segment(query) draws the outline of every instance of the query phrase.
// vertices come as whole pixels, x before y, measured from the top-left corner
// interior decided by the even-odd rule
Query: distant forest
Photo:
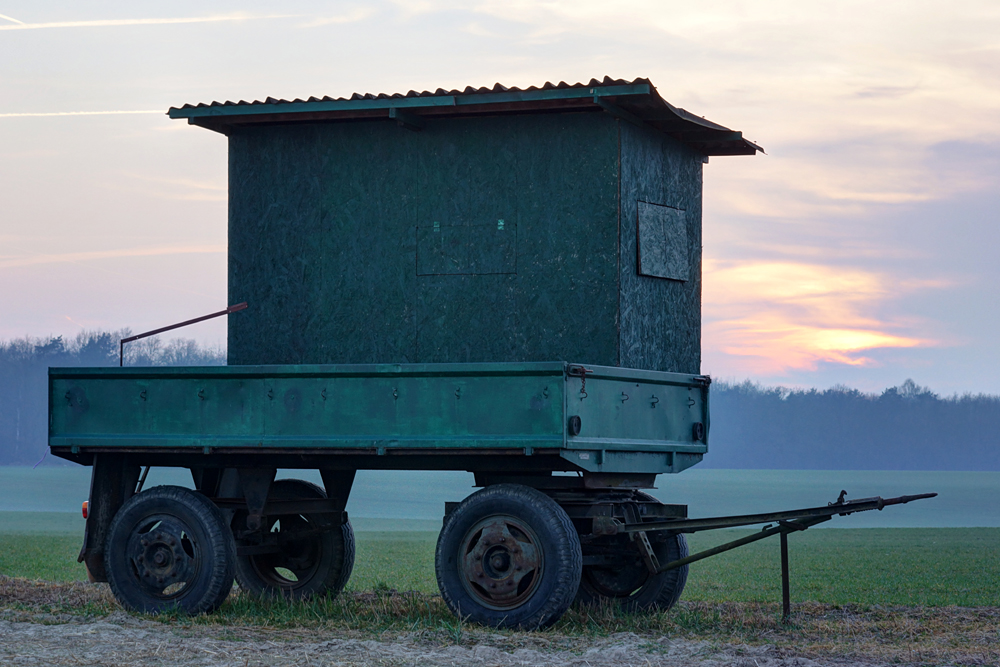
[[[119,339],[131,335],[131,331],[127,329],[115,332],[84,331],[68,341],[62,337],[40,339],[28,337],[0,343],[0,465],[32,465],[41,460],[47,449],[47,371],[48,367],[117,366],[119,362]],[[155,336],[125,344],[124,365],[136,366],[225,365],[226,353],[220,349],[200,347],[194,340],[176,339],[165,342]]]
[[[824,390],[791,390],[745,382],[740,384],[714,383],[711,389],[710,450],[701,466],[714,468],[785,469],[984,470],[1000,470],[1000,396],[972,395],[942,397],[910,380],[877,394],[868,394],[842,386]],[[0,343],[0,465],[34,465],[46,452],[47,419],[46,374],[49,366],[114,366],[118,364],[118,340],[131,334],[127,330],[116,332],[82,332],[71,340],[26,338]],[[222,349],[200,347],[194,340],[147,338],[125,346],[126,366],[224,365],[226,357]]]
[[[748,381],[740,384],[714,383],[710,395],[711,423],[709,452],[701,466],[719,468],[866,470],[956,470],[973,471],[1000,470],[1000,396],[984,395],[940,396],[908,379],[901,386],[889,388],[876,395],[841,386],[825,390],[790,390],[779,387],[763,387]]]

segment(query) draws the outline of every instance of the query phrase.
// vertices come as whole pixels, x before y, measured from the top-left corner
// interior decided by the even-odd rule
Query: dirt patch
[[[831,667],[845,665],[1000,665],[1000,608],[859,608],[812,604],[795,606],[792,624],[781,624],[775,607],[757,604],[682,603],[670,613],[638,616],[572,610],[554,630],[543,632],[499,632],[462,624],[439,610],[441,600],[425,595],[388,592],[345,595],[322,609],[315,606],[263,605],[235,596],[215,615],[199,617],[142,617],[120,611],[105,585],[38,582],[0,577],[0,665],[191,665],[220,666],[350,665],[613,666]]]
[[[709,642],[663,639],[653,641],[628,632],[597,640],[577,638],[575,650],[554,649],[550,642],[528,642],[528,646],[514,648],[481,643],[468,645],[430,645],[419,637],[398,637],[390,641],[334,638],[326,631],[309,638],[284,636],[223,638],[207,627],[193,632],[150,622],[140,623],[128,617],[113,616],[98,622],[48,624],[0,621],[0,662],[6,665],[134,665],[155,666],[164,665],[237,666],[258,665],[278,666],[295,665],[404,665],[563,666],[572,667],[632,666],[727,665],[771,667],[835,665],[843,661],[820,661],[783,655],[772,646],[748,647],[713,647]]]
[[[105,605],[109,608],[116,605],[108,587],[82,582],[63,582],[57,583],[0,576],[0,605],[6,607],[18,604],[33,608],[50,607],[64,607],[70,609],[81,609],[91,605]]]

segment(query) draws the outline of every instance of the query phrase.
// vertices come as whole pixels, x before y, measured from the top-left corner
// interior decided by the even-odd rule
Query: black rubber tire
[[[232,587],[234,576],[235,546],[221,511],[203,495],[189,489],[173,486],[158,486],[135,495],[120,508],[111,522],[105,553],[105,567],[112,592],[122,607],[133,611],[155,613],[178,609],[192,615],[214,611],[224,602]]]
[[[585,606],[598,606],[604,604],[617,604],[628,611],[649,611],[670,609],[677,603],[685,587],[688,574],[688,565],[652,576],[640,557],[636,546],[627,535],[619,535],[602,539],[620,552],[622,565],[614,568],[591,566],[584,566],[577,598],[578,603]],[[686,540],[683,534],[659,532],[646,533],[660,565],[685,557],[689,554]],[[643,492],[636,492],[640,500],[658,502],[654,497]]]
[[[336,596],[343,590],[351,574],[355,558],[355,543],[352,525],[348,522],[342,525],[331,525],[320,533],[308,536],[305,540],[291,542],[284,553],[247,556],[237,556],[236,561],[236,579],[241,589],[255,596],[272,596],[281,595],[290,599],[302,599],[318,595]],[[319,486],[303,480],[285,479],[273,482],[268,498],[284,500],[298,500],[326,498],[327,494]],[[269,533],[277,523],[280,530],[290,524],[300,529],[315,530],[324,525],[317,516],[306,514],[266,518],[263,530]],[[237,512],[233,518],[233,528],[244,525],[246,512]],[[277,568],[286,569],[297,577],[295,581],[283,575]],[[299,558],[299,563],[291,563],[288,558]]]
[[[578,535],[567,513],[549,497],[530,487],[512,484],[498,484],[483,489],[466,498],[446,519],[437,543],[435,563],[437,580],[443,598],[450,610],[462,619],[492,627],[531,630],[549,627],[559,619],[575,599],[582,569],[582,554]],[[497,596],[504,586],[511,586],[504,601]],[[487,533],[505,538],[488,539]],[[491,594],[489,586],[499,590]]]

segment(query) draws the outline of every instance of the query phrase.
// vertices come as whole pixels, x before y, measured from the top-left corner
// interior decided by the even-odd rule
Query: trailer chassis
[[[538,593],[538,583],[524,585],[514,570],[542,573],[538,549],[579,545],[577,571],[583,571],[577,600],[586,603],[610,597],[634,609],[670,607],[681,594],[689,564],[777,535],[780,539],[783,620],[790,617],[788,536],[835,518],[934,497],[934,493],[848,500],[843,490],[837,500],[822,506],[758,514],[688,519],[686,505],[663,504],[640,489],[652,487],[656,476],[583,473],[577,476],[553,475],[550,470],[476,472],[476,485],[484,488],[462,502],[446,502],[441,541],[466,541],[438,549],[438,577],[447,602],[460,609],[468,600],[448,600],[449,591],[472,595],[499,614],[498,620],[487,614],[481,621],[508,627],[542,627],[558,620],[561,610],[508,621],[518,603]],[[346,509],[356,469],[319,468],[324,489],[296,480],[275,480],[277,467],[262,457],[246,457],[239,467],[218,467],[236,462],[228,455],[213,466],[190,468],[195,487],[232,533],[232,559],[245,564],[282,558],[291,542],[330,540],[331,535],[343,537],[333,548],[350,549],[350,559],[341,564],[344,585],[353,561],[353,538]],[[116,453],[89,453],[93,473],[86,532],[79,558],[94,581],[114,579],[113,554],[107,553],[114,519],[130,501],[141,494],[151,466],[175,462],[168,458]],[[760,531],[689,556],[684,534],[765,524]],[[666,581],[658,598],[636,600],[629,589],[646,581]],[[271,589],[295,596],[312,592],[281,588],[282,582],[252,579],[264,593]],[[272,531],[276,519],[308,522],[291,535]],[[498,594],[478,586],[477,580],[498,581],[519,589]],[[523,517],[535,507],[548,505],[557,521]],[[473,556],[442,569],[440,561],[456,550]],[[173,559],[168,533],[159,538],[162,554],[147,557]],[[494,504],[524,499],[497,519]],[[553,539],[538,534],[539,525],[564,531]],[[484,564],[499,563],[501,570],[484,579]],[[477,514],[474,505],[481,495],[493,503]],[[473,528],[455,529],[471,511]],[[134,563],[147,556],[133,555]]]

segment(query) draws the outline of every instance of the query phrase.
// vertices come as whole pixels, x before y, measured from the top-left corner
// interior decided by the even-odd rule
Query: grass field
[[[812,530],[789,537],[792,601],[802,603],[926,606],[1000,606],[1000,528],[924,529],[865,529]],[[357,536],[357,560],[348,589],[354,591],[390,590],[435,593],[434,556],[437,522],[414,522],[354,519]],[[0,575],[59,582],[85,580],[85,570],[76,561],[82,538],[82,519],[77,515],[56,513],[0,512]],[[780,567],[776,537],[693,564],[683,598],[687,601],[772,603],[780,599]],[[721,531],[688,536],[692,552],[744,535],[747,531]]]
[[[139,620],[168,625],[187,635],[232,639],[266,636],[284,645],[320,634],[391,642],[401,637],[435,646],[490,644],[510,651],[522,646],[540,650],[586,648],[594,638],[636,633],[656,652],[664,637],[691,638],[708,646],[757,647],[785,655],[875,663],[1000,665],[1000,528],[966,529],[814,529],[789,537],[793,613],[789,623],[781,620],[778,540],[767,540],[693,564],[681,604],[665,612],[631,614],[612,607],[572,608],[550,631],[529,633],[478,628],[453,617],[437,593],[433,559],[438,522],[417,523],[387,520],[355,520],[358,557],[346,594],[295,602],[278,599],[255,599],[237,591],[216,613],[192,618],[171,613]],[[82,535],[82,521],[75,515],[0,513],[0,575],[0,614],[5,619],[48,623],[72,617],[106,619],[120,612],[107,586],[82,583],[86,573],[76,561]],[[690,537],[692,552],[744,535],[747,531],[723,531]]]

